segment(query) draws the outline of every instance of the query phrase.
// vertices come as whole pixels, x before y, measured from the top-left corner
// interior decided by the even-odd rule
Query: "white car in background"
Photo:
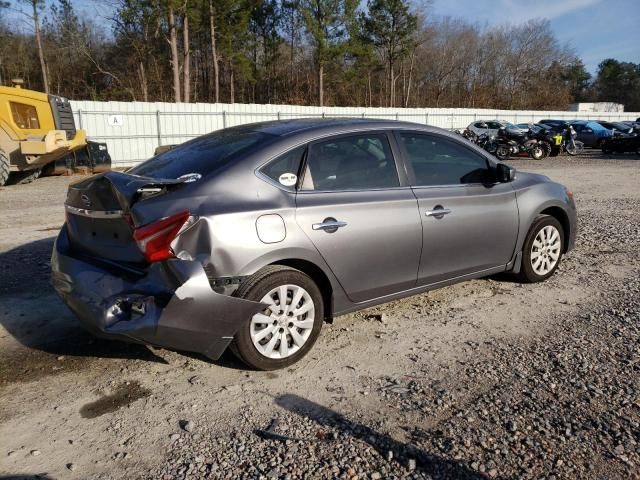
[[[471,123],[467,128],[473,132],[477,135],[481,135],[487,133],[490,135],[496,135],[498,131],[502,126],[508,129],[517,133],[526,133],[527,129],[521,128],[509,122],[502,120],[478,120]]]

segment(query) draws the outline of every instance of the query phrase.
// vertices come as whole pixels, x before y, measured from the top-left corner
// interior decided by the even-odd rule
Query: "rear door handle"
[[[333,233],[338,230],[338,229],[347,225],[347,222],[337,220],[331,217],[329,217],[324,219],[322,223],[318,223],[312,224],[312,230],[323,230],[328,233]]]
[[[426,216],[441,217],[447,214],[452,213],[452,210],[438,206],[437,206],[432,210],[426,211],[425,214]]]

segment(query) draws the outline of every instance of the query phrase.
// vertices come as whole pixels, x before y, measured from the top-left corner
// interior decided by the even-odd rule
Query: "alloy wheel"
[[[297,285],[288,284],[272,288],[260,301],[269,305],[264,311],[253,316],[250,325],[250,335],[254,346],[261,355],[273,359],[284,359],[296,353],[308,340],[314,327],[315,309],[311,295],[303,288]]]
[[[561,241],[561,237],[557,228],[552,225],[547,225],[538,232],[532,244],[530,259],[532,268],[536,274],[543,276],[551,272],[558,262],[560,257]]]

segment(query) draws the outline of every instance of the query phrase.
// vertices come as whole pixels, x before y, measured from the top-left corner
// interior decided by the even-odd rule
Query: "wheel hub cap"
[[[545,275],[552,271],[558,262],[560,257],[561,242],[560,233],[556,227],[549,225],[542,228],[536,236],[532,245],[530,259],[531,257],[531,265],[535,273],[539,275]]]
[[[313,301],[309,293],[302,287],[295,285],[282,285],[273,289],[262,298],[261,303],[269,304],[268,308],[252,317],[250,328],[250,334],[253,344],[259,353],[267,358],[278,359],[286,358],[296,353],[306,342],[310,336],[314,325],[315,311]]]

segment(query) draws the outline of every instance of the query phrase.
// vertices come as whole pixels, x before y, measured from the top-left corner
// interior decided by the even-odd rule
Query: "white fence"
[[[483,119],[501,119],[516,123],[535,122],[544,118],[570,119],[635,120],[640,114],[631,112],[600,113],[594,112],[521,111],[476,109],[439,109],[435,108],[417,109],[389,108],[323,107],[281,105],[233,104],[113,102],[71,101],[77,127],[85,129],[90,139],[107,143],[114,166],[122,167],[136,164],[152,156],[156,147],[161,145],[178,144],[200,135],[229,126],[262,121],[309,117],[347,117],[378,118],[410,121],[448,129],[463,128],[473,121]]]

